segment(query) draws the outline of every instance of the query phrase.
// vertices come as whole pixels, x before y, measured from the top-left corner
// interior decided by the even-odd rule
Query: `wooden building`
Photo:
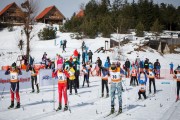
[[[64,15],[54,6],[51,6],[46,8],[34,19],[38,22],[46,23],[51,24],[49,23],[55,24],[53,23],[59,24],[63,24],[63,20],[65,19]]]
[[[84,16],[84,12],[85,11],[81,10],[76,14],[77,15],[75,16],[79,18]]]
[[[1,12],[0,10],[0,21],[2,22],[13,23],[11,24],[18,23],[22,23],[23,21],[23,16],[24,14],[20,7],[19,8],[15,2],[12,3],[8,5],[3,9],[2,10]]]

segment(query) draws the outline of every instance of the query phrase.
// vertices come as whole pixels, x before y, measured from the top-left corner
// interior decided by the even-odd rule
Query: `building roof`
[[[83,17],[84,16],[84,12],[85,11],[81,10],[76,14],[76,17]]]
[[[12,5],[17,4],[14,2],[8,5],[3,9],[2,10],[1,12],[0,10],[0,16],[9,9]]]
[[[53,6],[48,7],[43,10],[35,19],[37,20],[42,18],[50,11],[55,7],[61,15],[65,18],[63,14],[53,5]]]

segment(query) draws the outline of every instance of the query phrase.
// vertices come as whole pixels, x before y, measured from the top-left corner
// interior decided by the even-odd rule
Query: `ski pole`
[[[53,110],[55,110],[55,79],[53,80],[52,78],[53,82]]]
[[[3,98],[3,94],[4,94],[5,87],[4,86],[1,96],[1,100]]]

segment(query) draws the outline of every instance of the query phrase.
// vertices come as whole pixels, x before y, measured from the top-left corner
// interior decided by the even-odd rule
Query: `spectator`
[[[78,58],[78,54],[79,54],[76,48],[73,53],[74,57],[74,58]]]
[[[90,49],[88,53],[89,61],[91,61],[92,64],[92,58],[93,54],[91,50]]]
[[[127,78],[131,77],[130,76],[130,62],[128,58],[125,63],[125,68],[127,69],[125,69],[127,74],[126,75]]]

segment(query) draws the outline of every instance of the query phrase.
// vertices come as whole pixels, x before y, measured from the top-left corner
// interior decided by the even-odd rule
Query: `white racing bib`
[[[120,72],[111,72],[110,76],[111,78],[111,80],[115,80],[119,79],[120,81],[121,75],[120,77]]]
[[[18,78],[18,73],[14,72],[11,72],[10,75],[10,79],[13,80],[17,80]]]
[[[180,80],[180,74],[176,74],[177,79]]]
[[[58,73],[57,77],[58,75],[58,80],[61,81],[67,80],[66,79],[66,75],[65,77],[64,73]]]
[[[152,77],[154,77],[155,76],[153,72],[149,72],[149,76]]]

